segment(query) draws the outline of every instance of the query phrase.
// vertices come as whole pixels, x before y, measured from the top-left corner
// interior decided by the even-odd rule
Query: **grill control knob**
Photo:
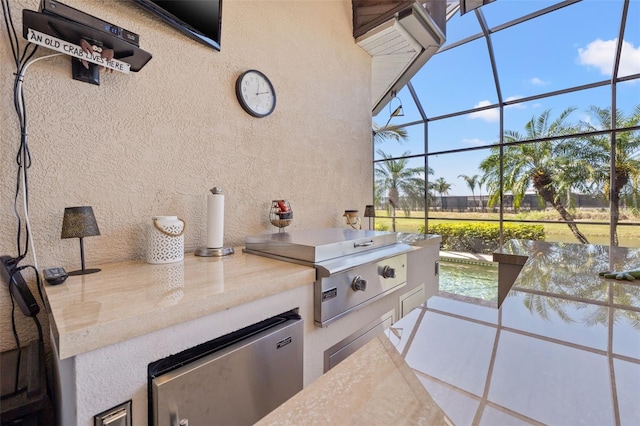
[[[360,276],[356,276],[353,280],[351,286],[354,291],[364,291],[366,290],[367,282],[365,279]]]
[[[387,265],[388,266],[384,266],[382,272],[382,277],[386,279],[391,278],[396,278],[395,269]]]

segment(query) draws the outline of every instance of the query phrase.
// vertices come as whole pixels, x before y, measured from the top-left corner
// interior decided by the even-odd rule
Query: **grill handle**
[[[374,244],[374,241],[372,240],[365,242],[358,242],[354,243],[354,248],[362,247],[366,247],[370,246]]]

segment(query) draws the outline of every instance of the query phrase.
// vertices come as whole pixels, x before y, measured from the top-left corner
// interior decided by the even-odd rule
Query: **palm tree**
[[[408,136],[407,132],[404,128],[392,127],[381,127],[377,124],[373,122],[373,130],[374,144],[376,145],[380,144],[384,141],[390,139],[394,140],[401,143],[407,140]]]
[[[478,184],[480,207],[481,212],[484,212],[484,203],[482,193],[482,186],[485,185],[486,181],[486,175],[484,175],[479,178],[478,183]]]
[[[598,193],[610,201],[611,215],[611,227],[613,238],[613,245],[618,246],[617,229],[620,205],[623,201],[637,209],[637,201],[640,194],[640,132],[636,131],[620,131],[616,133],[616,145],[614,186],[613,191],[610,190],[611,176],[611,134],[603,134],[586,136],[583,143],[577,145],[573,154],[583,162],[594,164],[590,169],[591,192]],[[612,118],[611,109],[592,106],[587,110],[596,123],[580,122],[585,131],[597,131],[605,129],[611,129]],[[632,114],[625,118],[623,111],[616,111],[616,128],[628,128],[640,125],[640,105],[637,105]]]
[[[392,222],[392,231],[396,231],[395,214],[396,208],[400,207],[400,195],[403,194],[409,197],[417,197],[420,193],[423,200],[424,194],[425,171],[424,167],[408,167],[408,159],[395,159],[390,155],[378,149],[377,154],[386,161],[377,163],[375,170],[375,187],[377,196],[382,197],[385,192],[388,194],[389,206],[391,210]],[[411,153],[406,152],[401,155],[406,156]]]
[[[500,146],[492,146],[490,155],[481,163],[480,168],[484,173],[484,179],[490,194],[489,202],[492,206],[499,200],[500,190],[512,192],[514,208],[518,208],[528,188],[532,187],[545,202],[551,204],[566,223],[579,242],[587,244],[588,240],[579,230],[574,221],[574,217],[565,207],[561,198],[571,188],[587,181],[588,171],[582,163],[565,154],[567,144],[562,141],[545,141],[505,146],[503,150],[503,188],[500,188]],[[554,120],[550,120],[550,110],[546,110],[538,117],[533,117],[525,126],[526,135],[522,135],[516,131],[505,130],[504,143],[530,140],[563,135],[572,133],[571,128],[566,122],[567,117],[576,109],[571,107],[566,109]]]
[[[404,128],[390,127],[382,127],[374,122],[372,126],[373,141],[374,145],[382,144],[386,140],[391,139],[401,143],[407,140],[408,134]],[[384,187],[381,191],[377,186],[374,189],[374,206],[380,205],[385,195]]]
[[[437,178],[433,183],[433,190],[440,194],[441,208],[442,211],[444,209],[443,196],[449,194],[449,190],[451,189],[452,185],[446,182],[446,180],[442,177]]]
[[[473,205],[473,211],[475,211],[476,205],[475,192],[476,185],[479,185],[479,177],[477,174],[472,176],[471,177],[463,174],[458,176],[459,178],[462,177],[465,181],[470,189],[472,193]]]

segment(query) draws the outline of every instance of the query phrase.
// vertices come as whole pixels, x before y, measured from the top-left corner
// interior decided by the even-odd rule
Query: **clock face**
[[[276,97],[274,89],[268,78],[262,73],[256,70],[249,70],[240,75],[236,82],[236,94],[241,105],[246,112],[255,117],[265,117],[272,113],[275,108],[276,102]]]

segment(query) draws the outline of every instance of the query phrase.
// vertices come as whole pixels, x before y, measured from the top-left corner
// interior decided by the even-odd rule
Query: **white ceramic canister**
[[[147,262],[153,264],[161,264],[182,261],[184,257],[184,232],[186,228],[186,223],[181,219],[176,216],[154,216],[148,230]]]

